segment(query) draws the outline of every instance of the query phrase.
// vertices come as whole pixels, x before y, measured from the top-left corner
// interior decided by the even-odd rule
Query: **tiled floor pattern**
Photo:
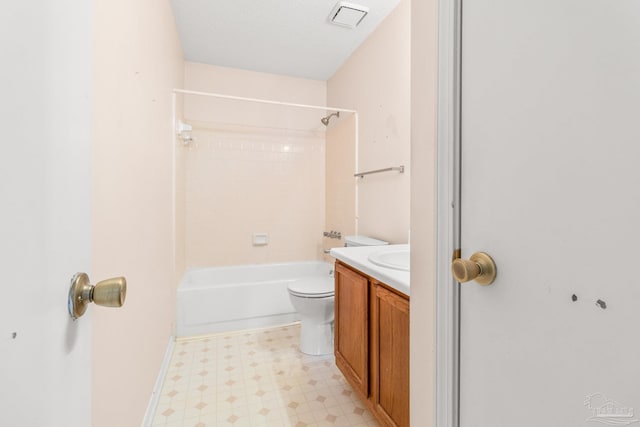
[[[153,420],[153,427],[215,427],[224,426],[249,427],[374,426],[378,425],[336,367],[333,356],[307,356],[298,351],[299,324],[273,328],[233,332],[180,340],[176,343]]]

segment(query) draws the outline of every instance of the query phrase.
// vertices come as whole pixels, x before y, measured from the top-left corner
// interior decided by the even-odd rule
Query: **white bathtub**
[[[290,302],[287,286],[293,281],[314,277],[333,275],[333,268],[331,264],[319,261],[248,265],[191,269],[186,272],[177,290],[177,319],[176,330],[177,336],[187,336],[250,328],[264,327],[289,323],[299,319]]]

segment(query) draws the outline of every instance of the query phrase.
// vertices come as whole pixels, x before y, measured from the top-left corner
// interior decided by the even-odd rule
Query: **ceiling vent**
[[[367,14],[369,12],[369,8],[361,5],[340,1],[335,6],[329,16],[329,21],[334,24],[352,29],[358,26]]]

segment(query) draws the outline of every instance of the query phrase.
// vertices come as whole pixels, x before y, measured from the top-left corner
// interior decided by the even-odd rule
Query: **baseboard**
[[[169,340],[159,372],[157,377],[155,383],[145,414],[142,424],[142,427],[151,427],[152,425],[156,407],[158,403],[164,380],[164,379],[169,368],[169,365],[175,344],[175,337],[171,336]]]
[[[188,325],[182,324],[177,326],[176,334],[178,338],[212,334],[229,331],[235,331],[239,330],[263,328],[290,324],[299,320],[299,315],[295,312],[268,316],[263,316],[252,318],[238,319],[229,321],[210,323],[192,324]]]

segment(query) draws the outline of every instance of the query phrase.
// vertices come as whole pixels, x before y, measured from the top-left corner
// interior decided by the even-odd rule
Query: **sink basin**
[[[368,257],[369,261],[379,266],[404,271],[410,271],[410,249],[386,249],[371,253]]]

